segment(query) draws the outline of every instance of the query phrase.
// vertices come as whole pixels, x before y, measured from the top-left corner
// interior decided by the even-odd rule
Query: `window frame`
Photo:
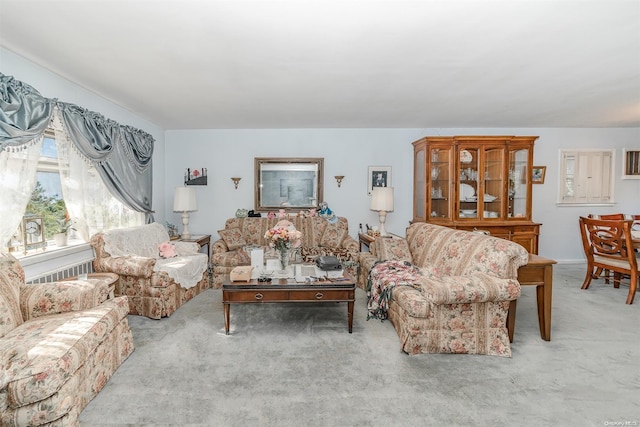
[[[611,206],[615,205],[615,149],[559,149],[559,169],[557,203],[558,206]],[[567,171],[567,167],[566,163],[568,155],[574,155],[575,161],[573,179],[574,183],[580,183],[586,186],[587,195],[584,200],[576,200],[577,196],[573,196],[572,200],[568,200],[566,195]],[[594,179],[593,173],[599,173],[591,169],[594,167],[593,160],[598,154],[603,156],[598,182],[589,180]],[[604,157],[609,157],[609,161],[604,164]],[[595,193],[590,193],[590,190],[597,190],[597,188],[601,189]],[[588,161],[586,165],[581,164],[581,161]],[[575,191],[578,184],[574,184],[574,191]],[[602,200],[608,196],[608,200],[604,201]],[[590,183],[596,183],[593,185],[587,185]]]

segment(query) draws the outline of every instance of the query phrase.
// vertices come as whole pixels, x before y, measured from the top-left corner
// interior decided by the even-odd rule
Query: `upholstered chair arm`
[[[92,281],[77,280],[73,281],[52,282],[36,284],[21,284],[20,289],[20,307],[24,321],[42,316],[60,313],[90,309],[99,305],[108,299],[109,292],[108,285],[103,281]]]
[[[431,303],[437,305],[445,304],[478,303],[494,301],[516,300],[520,295],[521,289],[518,281],[513,279],[503,279],[483,273],[478,273],[472,276],[445,276],[441,278],[424,276],[420,278],[419,283],[421,287],[421,293]]]
[[[359,244],[354,238],[349,235],[347,235],[343,240],[341,244],[341,246],[345,249],[350,252],[359,252]]]
[[[378,260],[376,256],[375,256],[369,252],[361,252],[359,255],[359,264],[362,271],[368,276],[369,272],[373,266]]]
[[[176,253],[178,256],[191,255],[199,252],[200,246],[195,242],[175,242]]]
[[[223,253],[227,252],[229,251],[228,247],[222,238],[212,243],[212,254]]]
[[[156,260],[153,258],[133,256],[127,257],[120,257],[98,258],[94,260],[94,269],[99,272],[112,272],[120,275],[133,276],[148,278],[153,274]]]

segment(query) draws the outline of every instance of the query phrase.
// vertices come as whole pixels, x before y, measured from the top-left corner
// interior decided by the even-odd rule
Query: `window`
[[[53,131],[47,131],[44,136],[37,163],[36,176],[37,182],[25,210],[23,223],[33,216],[42,224],[45,243],[29,245],[24,245],[25,235],[22,222],[7,244],[9,251],[18,257],[41,254],[45,247],[47,253],[65,246],[81,245],[87,242],[90,235],[98,231],[127,226],[140,225],[144,223],[144,214],[132,211],[109,194],[95,168],[88,162],[82,160],[74,154],[78,160],[69,160],[69,144],[59,144]],[[66,196],[68,200],[63,199],[63,189]],[[69,216],[73,212],[77,217]]]
[[[583,204],[594,205],[610,205],[614,203],[613,190],[614,156],[615,150],[560,150],[560,185],[558,203],[564,205],[579,205]]]
[[[640,179],[640,149],[623,149],[623,154],[622,173],[623,171],[622,179]]]

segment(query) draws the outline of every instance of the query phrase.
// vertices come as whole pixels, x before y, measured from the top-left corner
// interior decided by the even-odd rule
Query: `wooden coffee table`
[[[270,282],[258,282],[256,278],[249,282],[230,282],[228,275],[222,285],[222,297],[224,308],[225,333],[229,335],[230,317],[230,304],[257,303],[306,303],[347,302],[347,308],[348,332],[352,334],[353,315],[355,296],[355,281],[350,276],[346,276],[344,281],[323,281],[308,283],[296,283],[290,279],[274,279]]]

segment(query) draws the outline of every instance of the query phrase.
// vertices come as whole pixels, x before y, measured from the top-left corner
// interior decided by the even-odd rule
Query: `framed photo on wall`
[[[391,166],[368,166],[368,180],[367,194],[371,195],[374,187],[391,187]]]
[[[543,184],[545,179],[546,170],[546,166],[533,166],[532,171],[532,183],[535,184]]]

